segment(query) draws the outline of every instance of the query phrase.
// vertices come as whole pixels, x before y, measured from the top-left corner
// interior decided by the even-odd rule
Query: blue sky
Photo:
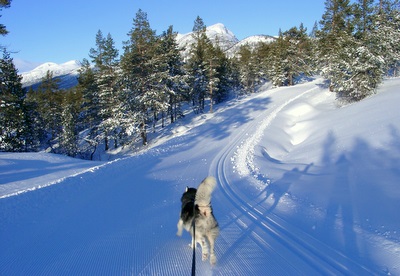
[[[20,65],[22,61],[35,64],[47,62],[63,63],[72,60],[81,60],[88,57],[89,49],[95,46],[95,35],[100,28],[104,35],[111,34],[122,55],[122,42],[128,39],[127,34],[132,27],[132,23],[136,13],[140,8],[147,13],[151,28],[160,34],[172,24],[176,32],[187,33],[192,30],[195,18],[199,15],[208,26],[218,23],[222,23],[235,34],[238,39],[243,39],[249,36],[259,34],[277,35],[280,28],[284,31],[301,23],[311,31],[315,21],[319,21],[324,11],[324,0],[315,0],[305,1],[293,0],[279,1],[257,0],[238,1],[234,0],[206,0],[198,1],[176,0],[115,0],[111,1],[99,0],[71,0],[67,1],[51,0],[13,0],[10,8],[2,11],[1,23],[5,24],[10,33],[5,37],[0,37],[0,45],[6,45],[9,51],[14,52],[12,56]]]

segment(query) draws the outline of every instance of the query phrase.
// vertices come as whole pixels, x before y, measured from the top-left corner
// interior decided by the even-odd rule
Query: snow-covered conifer
[[[28,133],[27,133],[29,129],[26,123],[25,101],[26,89],[22,89],[22,77],[18,75],[18,72],[13,63],[13,60],[5,49],[3,49],[3,56],[0,60],[0,138],[0,151],[22,151],[26,150],[26,140]]]

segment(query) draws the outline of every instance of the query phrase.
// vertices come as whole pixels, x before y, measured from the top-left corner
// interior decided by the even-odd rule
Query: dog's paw
[[[182,231],[179,231],[175,234],[180,237],[182,236]]]
[[[202,261],[206,261],[208,258],[208,254],[207,253],[203,253],[202,256]]]
[[[211,265],[215,265],[217,260],[215,254],[211,254],[210,257],[210,263]]]

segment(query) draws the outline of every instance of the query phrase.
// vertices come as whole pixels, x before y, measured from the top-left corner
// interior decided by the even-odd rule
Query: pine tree
[[[154,84],[152,76],[157,70],[157,64],[154,60],[157,52],[157,38],[154,30],[150,29],[150,24],[147,18],[147,14],[140,9],[136,14],[136,16],[133,21],[133,27],[129,33],[129,40],[125,43],[123,56],[121,58],[121,66],[124,77],[124,104],[123,108],[127,110],[131,114],[129,124],[137,126],[141,136],[143,145],[147,145],[147,124],[149,117],[148,111],[155,105],[152,101],[151,96],[154,91],[152,89]]]
[[[213,59],[211,60],[212,64],[211,69],[215,68],[215,73],[212,74],[211,78],[212,90],[212,94],[210,97],[212,98],[212,102],[220,103],[227,99],[230,92],[239,88],[239,76],[238,72],[234,66],[232,61],[228,58],[223,50],[220,47],[216,46],[212,48]]]
[[[206,27],[202,19],[198,16],[194,22],[193,33],[194,43],[191,45],[190,56],[187,62],[187,70],[190,77],[189,82],[190,82],[191,92],[190,96],[195,112],[203,112],[205,107],[205,100],[207,95],[209,95],[210,87],[215,80],[210,79],[215,75],[215,68],[212,67],[212,57],[211,53],[212,49],[212,45],[206,34]]]
[[[105,146],[105,150],[109,150],[109,140],[114,139],[114,147],[116,147],[118,143],[118,135],[121,130],[119,124],[118,118],[121,117],[119,106],[120,106],[118,77],[117,73],[118,59],[118,52],[115,47],[114,42],[110,34],[108,34],[107,39],[103,40],[101,47],[101,57],[98,57],[100,60],[98,64],[99,68],[96,74],[96,78],[99,96],[99,103],[100,107],[99,114],[102,121],[100,124],[100,128],[104,136]]]
[[[114,140],[114,147],[117,147],[122,130],[119,120],[122,116],[120,106],[119,68],[118,51],[115,47],[116,46],[110,32],[105,39],[100,29],[96,35],[96,47],[90,49],[89,55],[94,65],[93,71],[88,64],[86,65],[84,79],[87,83],[87,87],[84,94],[85,101],[90,109],[86,109],[88,115],[95,115],[88,118],[99,118],[96,120],[91,120],[91,124],[89,135],[86,139],[91,144],[97,146],[102,139],[104,142],[105,150],[108,150],[110,146],[109,144],[110,140]]]
[[[9,8],[11,3],[11,0],[1,0],[0,3],[0,10],[1,12],[3,8]],[[5,25],[1,24],[0,25],[0,35],[1,35],[5,36],[4,35],[8,34],[8,30],[7,30]],[[1,15],[0,13],[0,17],[1,19]]]
[[[310,65],[312,57],[312,52],[311,48],[310,41],[306,33],[306,30],[301,23],[299,30],[296,26],[287,31],[283,33],[284,39],[286,43],[284,43],[285,47],[286,47],[285,52],[285,74],[287,77],[286,83],[287,82],[289,86],[294,84],[294,79],[302,75],[306,76],[311,75],[311,69]]]
[[[328,35],[334,35],[339,34],[343,32],[351,33],[354,29],[354,25],[352,23],[353,12],[353,8],[351,4],[350,5],[350,0],[325,0],[325,12],[322,16],[320,23],[322,32]]]
[[[255,87],[257,83],[257,70],[253,54],[249,46],[247,44],[240,47],[238,54],[239,71],[240,79],[243,88],[246,93],[251,93],[255,92]]]
[[[30,88],[26,95],[24,102],[23,109],[25,120],[24,119],[26,130],[25,141],[25,145],[26,151],[38,151],[41,147],[41,141],[43,141],[46,136],[42,120],[39,113],[38,102],[30,100],[30,95],[32,95],[36,92],[31,88]]]
[[[62,120],[61,122],[62,128],[60,135],[60,152],[72,157],[76,157],[79,152],[79,146],[78,148],[79,138],[79,127],[78,120],[81,109],[82,95],[79,89],[73,88],[69,90],[64,92],[62,104],[62,112],[61,116]]]
[[[89,145],[80,151],[84,152],[91,152],[91,157],[85,157],[91,160],[93,159],[93,155],[102,139],[99,127],[102,120],[100,116],[100,109],[99,90],[95,72],[96,69],[93,69],[87,59],[85,59],[81,62],[82,66],[79,72],[78,80],[78,84],[76,88],[82,96],[81,109],[81,113],[78,121],[79,125],[78,130],[87,130],[83,138],[84,141]]]
[[[330,81],[330,88],[342,99],[349,101],[360,100],[375,92],[376,88],[382,80],[385,62],[382,54],[380,38],[377,31],[379,28],[379,24],[375,24],[375,9],[372,1],[366,0],[362,0],[351,6],[348,1],[326,1],[334,3],[328,7],[321,23],[325,24],[319,33],[320,43],[319,48],[322,74]]]
[[[380,53],[384,60],[384,73],[390,75],[396,76],[398,73],[400,54],[400,4],[398,0],[380,0],[376,10],[373,25],[374,27],[370,34],[370,38],[376,46],[376,52]]]
[[[288,49],[287,42],[284,38],[283,33],[279,30],[279,36],[276,40],[272,45],[271,50],[271,55],[269,56],[268,63],[269,65],[267,73],[268,78],[269,78],[274,86],[280,86],[287,85],[287,74],[286,69],[288,60],[286,59],[287,55],[287,47]]]
[[[97,69],[100,69],[104,63],[103,56],[105,41],[103,34],[101,30],[98,30],[97,34],[96,32],[95,42],[96,46],[95,48],[91,48],[89,52],[89,56]]]
[[[87,128],[91,129],[94,128],[100,124],[99,107],[100,109],[98,90],[98,84],[97,84],[95,72],[92,68],[88,60],[86,58],[81,62],[82,66],[79,72],[77,89],[79,90],[83,97],[82,102],[82,128]]]
[[[354,6],[355,36],[357,39],[361,39],[365,40],[368,33],[370,33],[373,27],[374,15],[375,13],[374,0],[358,0],[358,1]]]
[[[163,33],[160,43],[160,56],[162,57],[164,70],[165,73],[162,80],[162,85],[163,83],[167,104],[168,102],[167,111],[170,116],[171,123],[173,123],[181,113],[180,104],[183,100],[187,98],[188,85],[187,82],[187,76],[184,67],[184,63],[180,53],[180,50],[176,41],[176,34],[173,30],[173,26],[170,26],[167,31]],[[164,120],[161,125],[164,126]]]
[[[318,29],[318,24],[316,20],[315,22],[309,36],[310,36],[311,39],[315,39],[317,37]]]
[[[35,118],[39,125],[41,125],[42,130],[37,130],[40,132],[44,131],[47,134],[44,143],[50,147],[52,152],[56,152],[55,146],[61,132],[61,113],[62,93],[59,89],[59,79],[53,78],[53,74],[51,71],[47,71],[36,91],[28,94],[28,99],[32,105],[36,105],[38,118]]]
[[[346,95],[348,87],[344,84],[349,78],[350,55],[352,55],[352,50],[355,46],[355,42],[353,38],[354,23],[353,16],[353,9],[348,0],[327,0],[325,3],[325,11],[320,22],[321,26],[321,30],[317,33],[319,40],[319,61],[322,75],[328,80],[330,81],[330,91],[336,92],[340,95]]]
[[[350,36],[351,36],[354,29],[352,22],[352,18],[353,12],[349,0],[325,0],[325,11],[320,22],[321,28],[317,33],[319,41],[318,53],[320,66],[325,73],[329,75],[327,77],[329,80],[330,69],[335,67],[334,63],[338,61],[335,57],[343,48],[343,40],[345,40]]]
[[[24,99],[25,101],[26,89],[22,89],[22,77],[18,75],[18,72],[13,63],[12,59],[7,51],[3,48],[3,56],[0,60],[0,126],[1,124],[0,133],[0,151],[25,151],[27,148],[27,138],[29,135],[28,131],[29,131],[26,121],[26,109]]]
[[[268,74],[271,67],[272,61],[274,57],[273,56],[273,51],[274,45],[276,41],[275,42],[265,43],[259,43],[256,48],[252,51],[253,55],[252,61],[256,75],[255,73],[255,84],[258,85],[267,80],[268,80],[269,76]]]

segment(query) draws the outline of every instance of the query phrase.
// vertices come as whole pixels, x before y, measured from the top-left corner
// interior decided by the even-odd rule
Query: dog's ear
[[[185,192],[188,192],[189,187],[187,185],[186,188]]]

